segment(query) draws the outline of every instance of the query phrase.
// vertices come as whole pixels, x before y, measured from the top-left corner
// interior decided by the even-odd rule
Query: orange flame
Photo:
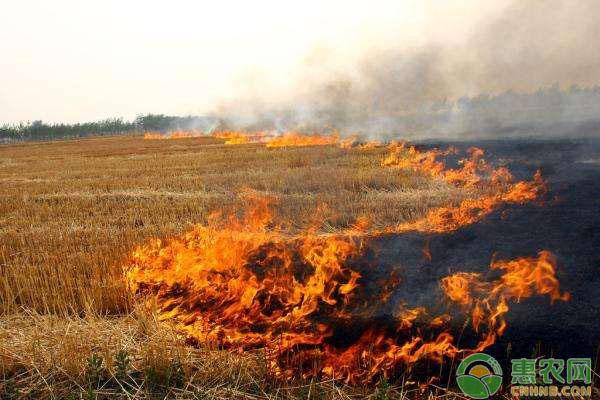
[[[432,210],[422,219],[377,231],[369,230],[368,221],[362,220],[341,234],[319,235],[313,228],[299,235],[289,235],[274,224],[271,208],[274,199],[253,195],[242,220],[215,214],[206,225],[198,225],[184,235],[165,241],[157,239],[133,251],[126,275],[131,291],[157,305],[160,317],[198,342],[239,350],[264,348],[270,368],[280,377],[324,375],[354,383],[369,381],[380,375],[389,376],[422,360],[431,360],[441,363],[445,358],[482,350],[493,344],[506,328],[504,316],[509,310],[509,303],[536,295],[548,295],[552,301],[569,300],[569,295],[560,292],[554,257],[547,251],[540,252],[538,256],[507,261],[493,260],[489,268],[503,273],[498,279],[489,281],[481,273],[459,272],[440,279],[440,292],[447,301],[450,309],[428,310],[423,307],[411,308],[403,306],[390,318],[373,317],[373,305],[388,302],[394,289],[405,282],[393,274],[374,295],[367,288],[365,259],[366,239],[385,232],[401,233],[411,231],[430,233],[448,232],[478,221],[504,204],[534,201],[545,193],[545,184],[538,171],[532,181],[515,182],[509,171],[504,168],[493,169],[482,159],[483,151],[473,148],[459,169],[448,169],[440,158],[457,150],[420,152],[416,148],[393,144],[390,155],[382,162],[385,166],[409,169],[469,190],[475,196],[464,200],[458,205]],[[472,348],[460,348],[450,330],[462,312],[450,312],[453,306],[470,316],[470,328],[480,337]],[[304,138],[293,136],[284,143],[307,143]],[[423,254],[430,258],[428,245]]]
[[[163,140],[176,139],[187,138],[200,137],[205,135],[201,132],[197,131],[187,131],[180,130],[176,131],[171,131],[166,133],[156,132],[144,132],[144,140]]]
[[[214,132],[212,136],[223,139],[225,139],[225,144],[230,145],[240,144],[255,143],[262,143],[270,136],[264,132],[254,132],[254,133],[238,131],[220,131],[218,132]]]
[[[457,149],[451,148],[446,151],[433,150],[422,153],[412,146],[407,149],[404,144],[392,145],[392,152],[383,160],[382,165],[415,171],[444,181],[454,186],[469,189],[478,189],[482,194],[464,200],[457,206],[442,207],[432,210],[422,219],[387,228],[386,232],[398,232],[417,231],[433,233],[440,233],[453,231],[463,226],[478,222],[503,205],[512,203],[521,204],[534,201],[544,195],[547,190],[547,186],[541,175],[541,171],[536,172],[532,181],[521,181],[513,183],[514,178],[508,169],[502,167],[494,169],[482,159],[483,150],[476,148],[469,149],[470,157],[459,162],[463,166],[458,169],[447,169],[444,162],[438,158],[456,153]]]
[[[337,132],[329,135],[320,135],[316,134],[310,135],[306,135],[294,132],[289,132],[273,138],[267,142],[266,147],[274,148],[277,147],[290,147],[322,145],[327,145],[338,144],[340,141],[340,137]]]
[[[480,351],[494,343],[496,336],[501,336],[507,326],[502,316],[509,311],[507,300],[519,301],[534,295],[548,295],[553,302],[557,300],[566,301],[570,300],[570,293],[560,293],[559,283],[555,275],[556,267],[555,257],[549,251],[541,251],[537,257],[526,257],[508,261],[492,261],[490,268],[504,271],[503,275],[496,281],[488,282],[484,281],[481,274],[460,272],[441,279],[440,285],[449,300],[458,304],[466,309],[470,309],[472,326],[475,332],[480,332],[481,325],[486,323],[488,328],[484,338],[475,350]]]
[[[145,132],[144,135],[144,139],[147,140],[159,140],[168,139],[169,137],[159,132]]]
[[[210,134],[212,137],[224,139],[226,145],[235,145],[253,143],[265,143],[267,147],[273,148],[282,147],[299,147],[319,145],[329,145],[336,144],[345,149],[356,148],[364,150],[381,146],[380,142],[368,142],[362,143],[358,141],[358,136],[354,135],[344,139],[340,139],[340,135],[336,132],[331,134],[321,134],[315,133],[310,135],[293,132],[287,132],[280,135],[273,133],[260,131],[256,132],[240,131],[217,131]],[[187,138],[206,136],[204,133],[197,131],[181,131],[171,131],[166,133],[156,132],[144,132],[144,139],[151,140],[163,140]]]
[[[339,144],[340,148],[345,149],[353,149],[351,148],[362,150],[367,150],[383,146],[379,141],[371,141],[361,142],[358,135],[352,135],[344,139],[340,140]]]

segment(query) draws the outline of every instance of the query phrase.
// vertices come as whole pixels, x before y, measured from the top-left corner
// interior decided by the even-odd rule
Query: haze
[[[256,101],[264,109],[302,95],[313,95],[315,87],[348,76],[358,79],[374,70],[387,83],[388,61],[404,54],[435,53],[424,64],[435,62],[437,71],[444,74],[444,91],[432,86],[428,89],[446,98],[508,89],[529,90],[556,82],[567,84],[595,84],[599,75],[597,57],[589,31],[598,19],[598,6],[592,1],[571,2],[439,1],[299,2],[264,1],[260,2],[223,1],[219,2],[89,1],[27,1],[5,3],[0,18],[0,124],[39,119],[52,122],[74,122],[120,116],[129,119],[141,113],[206,114],[236,105],[243,108]],[[495,51],[498,43],[509,43],[509,49],[498,59]],[[555,68],[539,68],[540,60]]]
[[[177,1],[173,2],[133,1],[50,1],[27,1],[4,3],[0,19],[0,78],[0,123],[42,119],[48,121],[83,121],[115,116],[130,118],[139,113],[153,112],[181,114],[207,112],[217,102],[260,88],[266,99],[278,97],[289,85],[293,77],[301,75],[312,55],[327,53],[327,69],[352,66],[366,49],[380,43],[401,43],[406,46],[423,45],[428,41],[452,38],[459,40],[478,19],[475,14],[497,11],[501,4],[476,8],[477,1],[462,1],[440,7],[432,2],[329,2],[325,5],[318,1],[292,2],[271,1],[259,2],[226,1],[216,2]]]

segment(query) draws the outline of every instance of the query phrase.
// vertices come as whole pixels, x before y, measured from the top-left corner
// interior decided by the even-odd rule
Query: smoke
[[[517,1],[510,7],[498,19],[483,27],[469,40],[470,48],[474,49],[478,67],[468,71],[476,85],[490,91],[500,91],[509,89],[530,91],[559,82],[572,84],[589,85],[597,84],[600,77],[600,55],[594,48],[593,38],[600,34],[600,27],[597,23],[597,19],[600,15],[600,5],[592,0],[575,1]]]
[[[594,0],[571,2],[533,0],[527,2],[515,1],[494,18],[479,25],[461,43],[439,42],[411,49],[404,46],[387,44],[365,51],[361,61],[351,68],[330,72],[327,67],[328,59],[326,55],[320,59],[313,56],[298,84],[278,102],[266,101],[259,90],[219,105],[214,114],[223,120],[228,127],[251,129],[310,130],[339,129],[343,134],[358,133],[370,138],[406,137],[411,138],[460,138],[522,136],[595,135],[600,125],[600,82],[600,54],[594,47],[595,39],[600,33],[600,5]],[[313,64],[320,64],[323,72],[319,74]]]

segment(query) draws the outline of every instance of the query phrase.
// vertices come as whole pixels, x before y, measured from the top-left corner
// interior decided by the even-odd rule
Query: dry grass
[[[71,141],[0,146],[0,312],[6,314],[24,307],[44,313],[65,314],[83,314],[90,311],[102,314],[119,314],[127,311],[129,304],[120,276],[123,261],[135,245],[154,237],[163,237],[182,232],[196,222],[204,222],[210,213],[223,208],[231,210],[243,209],[246,201],[240,194],[247,188],[278,197],[277,216],[293,230],[312,222],[316,213],[324,218],[323,230],[334,230],[352,225],[359,216],[368,215],[377,227],[416,218],[432,207],[458,201],[462,194],[458,190],[420,176],[410,176],[396,170],[379,167],[385,149],[362,150],[344,150],[332,146],[268,149],[261,145],[224,146],[218,139],[202,138],[161,141],[150,141],[135,137],[113,137]]]
[[[352,225],[359,216],[368,215],[376,227],[414,219],[436,206],[458,202],[465,194],[443,183],[379,166],[386,149],[346,150],[331,146],[268,149],[261,145],[225,146],[220,139],[209,138],[151,141],[136,137],[112,137],[80,140],[0,146],[0,342],[0,373],[9,381],[42,397],[59,398],[72,390],[84,392],[90,388],[90,358],[93,353],[102,358],[102,377],[93,382],[95,394],[119,393],[126,398],[142,398],[152,391],[152,379],[150,369],[160,374],[176,365],[186,386],[172,385],[169,396],[189,397],[193,392],[209,398],[251,397],[258,398],[298,397],[346,398],[355,392],[332,383],[304,384],[292,389],[274,385],[256,354],[241,356],[192,348],[145,316],[135,312],[122,280],[122,266],[133,247],[153,237],[164,237],[182,232],[195,223],[204,222],[210,213],[218,209],[239,210],[245,206],[244,191],[248,189],[278,197],[277,216],[293,232],[314,221],[316,213],[323,218],[322,231],[332,231]],[[130,380],[117,380],[113,363],[121,349],[132,359]],[[385,390],[399,395],[393,387]]]
[[[193,399],[376,399],[437,398],[442,393],[446,399],[461,398],[446,389],[433,387],[423,388],[413,383],[394,385],[382,381],[372,387],[350,387],[335,381],[281,382],[269,370],[261,352],[234,354],[220,350],[192,347],[145,311],[138,311],[124,317],[86,317],[85,319],[32,314],[7,316],[0,320],[0,398],[45,398],[52,399],[79,398],[157,399],[164,398]]]

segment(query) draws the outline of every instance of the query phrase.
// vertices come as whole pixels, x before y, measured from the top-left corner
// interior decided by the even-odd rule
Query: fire
[[[241,132],[224,131],[222,132],[217,132],[213,133],[213,136],[221,139],[225,139],[225,144],[244,144],[250,142],[249,136]]]
[[[272,210],[275,199],[252,195],[242,219],[214,214],[206,225],[198,225],[184,235],[166,240],[156,239],[133,251],[126,275],[131,292],[155,305],[161,318],[198,343],[235,350],[263,349],[269,367],[280,377],[302,377],[325,376],[353,383],[369,382],[379,376],[392,376],[425,360],[441,363],[446,359],[486,349],[507,330],[504,315],[510,310],[510,304],[532,296],[546,295],[553,301],[567,301],[570,295],[561,292],[556,274],[556,260],[549,251],[542,251],[535,257],[491,261],[489,269],[501,274],[494,280],[479,272],[457,272],[442,278],[439,283],[440,306],[430,309],[395,303],[393,314],[381,312],[399,286],[412,284],[393,272],[375,291],[368,289],[369,276],[377,265],[368,259],[369,241],[375,236],[386,233],[401,234],[405,232],[446,233],[478,221],[504,204],[532,202],[545,193],[545,184],[539,173],[530,181],[515,182],[508,169],[490,167],[483,159],[483,151],[474,148],[458,169],[448,169],[441,158],[457,150],[420,152],[416,148],[393,144],[389,156],[381,163],[387,167],[410,169],[468,190],[474,195],[457,205],[432,210],[423,219],[377,231],[369,229],[368,221],[362,220],[340,234],[318,234],[314,228],[293,236],[276,225]],[[476,340],[472,344],[460,345],[452,331],[452,326],[461,326],[466,315]],[[297,135],[285,143],[309,143]],[[431,256],[428,246],[422,252],[430,260]]]
[[[510,261],[493,261],[491,265],[491,269],[501,270],[505,272],[497,286],[492,291],[493,294],[503,293],[506,296],[518,300],[529,297],[534,293],[548,294],[553,302],[559,300],[566,301],[570,300],[570,295],[565,293],[561,294],[559,288],[559,283],[555,276],[556,260],[554,256],[548,251],[540,251],[538,258],[522,258]]]
[[[272,138],[267,142],[266,146],[274,148],[276,147],[307,146],[340,144],[340,138],[339,133],[336,132],[329,135],[318,135],[320,134],[307,135],[294,132],[289,132],[280,136]]]
[[[386,232],[399,232],[416,231],[432,233],[441,233],[453,231],[463,226],[472,224],[481,220],[494,211],[506,204],[522,204],[534,201],[542,197],[547,191],[547,186],[538,170],[531,181],[522,181],[514,182],[514,178],[508,169],[502,167],[494,168],[483,160],[483,150],[476,148],[469,149],[470,157],[458,161],[463,167],[456,169],[447,169],[444,161],[439,158],[458,152],[453,147],[445,151],[435,150],[421,152],[412,146],[406,149],[404,144],[398,145],[394,144],[390,153],[382,162],[383,166],[406,169],[425,174],[455,186],[474,191],[474,196],[466,199],[456,206],[441,207],[430,211],[425,217],[419,220],[387,228]]]
[[[383,146],[379,141],[368,141],[364,142],[360,140],[358,135],[352,135],[344,139],[340,140],[339,144],[340,148],[345,149],[353,149],[351,148],[362,150],[367,150]]]
[[[368,149],[381,146],[380,142],[370,142],[362,143],[358,141],[358,136],[354,135],[344,139],[340,139],[340,135],[336,132],[331,134],[305,134],[294,132],[288,132],[281,134],[274,132],[270,132],[258,131],[254,132],[246,131],[217,131],[210,134],[213,137],[224,139],[226,145],[234,145],[254,143],[262,143],[271,148],[284,147],[299,147],[321,145],[334,145],[336,144],[345,149],[355,148],[362,149]],[[144,133],[144,139],[151,140],[162,140],[188,138],[203,136],[208,135],[204,133],[196,131],[172,131],[167,133],[155,132],[148,132]]]
[[[226,140],[225,144],[265,143],[267,147],[271,148],[282,147],[291,147],[321,145],[339,144],[343,147],[347,143],[351,143],[347,139],[340,142],[340,138],[338,133],[334,133],[329,135],[314,134],[308,135],[295,132],[287,132],[280,135],[275,133],[261,132],[225,131],[212,133],[214,137],[222,138]]]
[[[353,135],[341,140],[339,143],[340,148],[347,149],[353,148],[354,146],[358,145],[358,141],[359,139],[358,135]]]
[[[270,137],[272,136],[264,132],[256,132],[228,131],[220,131],[212,133],[212,136],[223,139],[225,139],[225,144],[230,145],[240,144],[255,143],[262,143]]]
[[[225,140],[225,144],[230,145],[235,144],[258,143],[262,143],[274,135],[263,132],[226,131],[217,131],[209,135],[211,136]],[[155,140],[160,140],[177,139],[198,137],[209,136],[206,133],[193,130],[188,131],[182,130],[170,131],[166,133],[156,132],[146,132],[144,135],[144,139]]]
[[[172,131],[170,134],[170,138],[172,139],[185,138],[189,138],[194,137],[203,136],[203,133],[194,131]]]
[[[167,139],[169,138],[165,135],[159,132],[145,132],[144,135],[144,139],[147,140],[160,140]]]
[[[144,132],[144,139],[149,140],[164,140],[173,139],[190,138],[204,136],[203,132],[195,131],[187,131],[180,130],[176,131],[170,131],[166,133],[156,132]]]
[[[440,285],[449,300],[458,304],[470,313],[472,326],[475,332],[480,332],[482,325],[487,325],[487,331],[475,351],[481,351],[493,344],[497,335],[501,336],[507,326],[502,316],[509,311],[507,300],[518,302],[522,299],[537,295],[548,295],[552,301],[570,301],[570,294],[560,292],[559,283],[555,275],[556,267],[555,257],[548,251],[540,251],[537,257],[526,257],[505,261],[491,261],[490,270],[503,270],[503,275],[495,281],[485,281],[480,273],[470,273],[460,272],[441,279]]]

